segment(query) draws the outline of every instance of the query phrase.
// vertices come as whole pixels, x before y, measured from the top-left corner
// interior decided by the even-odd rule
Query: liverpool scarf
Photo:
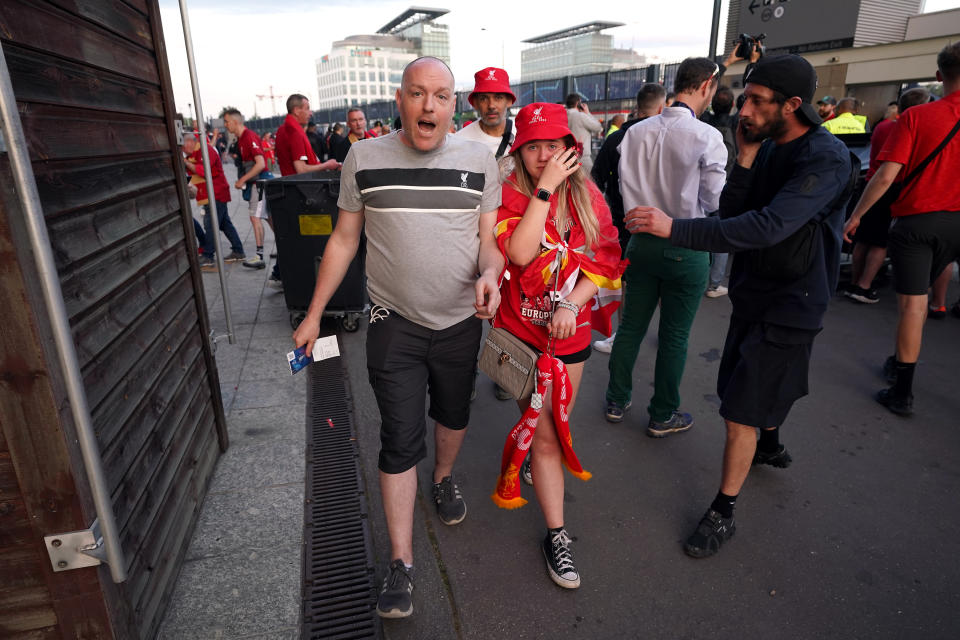
[[[552,395],[552,404],[554,415],[554,423],[562,450],[564,464],[571,473],[583,480],[588,480],[593,476],[583,469],[573,449],[568,410],[572,394],[572,387],[564,362],[545,353],[536,362],[537,374],[537,384],[528,408],[508,434],[503,451],[500,475],[492,499],[500,508],[513,509],[523,506],[528,502],[520,496],[519,469],[531,446],[545,400],[546,388],[553,382]]]

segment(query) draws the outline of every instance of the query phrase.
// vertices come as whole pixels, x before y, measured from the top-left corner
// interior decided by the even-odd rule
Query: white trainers
[[[594,341],[592,345],[594,350],[603,353],[611,353],[616,334],[615,333],[608,338],[603,340]]]
[[[705,296],[711,298],[716,298],[721,297],[728,294],[728,288],[722,285],[714,286],[710,286],[706,291]]]

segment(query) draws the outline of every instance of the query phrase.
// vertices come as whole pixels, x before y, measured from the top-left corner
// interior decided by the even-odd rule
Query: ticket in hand
[[[306,354],[306,344],[286,354],[288,362],[292,375],[297,373],[313,362],[339,356],[340,354],[336,336],[326,336],[316,340],[311,354]]]

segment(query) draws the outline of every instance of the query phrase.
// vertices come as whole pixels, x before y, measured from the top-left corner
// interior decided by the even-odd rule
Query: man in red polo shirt
[[[308,99],[303,94],[293,94],[288,97],[286,104],[288,114],[276,134],[275,150],[277,162],[282,176],[293,175],[317,171],[338,170],[342,164],[333,159],[321,163],[315,153],[305,132],[305,128],[312,116]],[[278,260],[268,281],[268,285],[278,289],[282,289]]]
[[[847,241],[860,223],[860,219],[887,190],[901,172],[905,173],[901,194],[891,206],[891,214],[895,221],[890,231],[888,249],[894,268],[899,314],[895,355],[887,359],[884,369],[894,384],[876,394],[877,401],[899,416],[913,413],[913,377],[920,350],[923,328],[928,308],[927,291],[930,285],[952,261],[960,258],[960,182],[957,178],[957,168],[960,164],[960,71],[960,41],[944,47],[937,57],[937,79],[943,83],[943,98],[935,102],[914,107],[901,116],[879,156],[882,164],[869,183],[844,230]]]
[[[288,115],[276,133],[276,154],[279,167],[282,176],[292,175],[316,171],[337,170],[341,165],[335,160],[331,160],[321,163],[313,150],[304,128],[310,120],[312,114],[309,101],[306,97],[300,94],[291,94],[286,101]]]

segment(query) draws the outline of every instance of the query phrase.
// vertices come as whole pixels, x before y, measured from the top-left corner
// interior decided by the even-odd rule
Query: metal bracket
[[[95,519],[89,529],[43,537],[45,542],[54,572],[59,572],[86,567],[95,566],[108,563],[100,529],[99,521]]]
[[[211,329],[209,334],[208,339],[210,343],[212,353],[215,355],[217,350],[217,343],[222,340],[226,339],[230,343],[232,344],[232,337],[229,332],[217,335],[215,329]]]
[[[183,121],[179,119],[174,120],[176,133],[176,137],[178,146],[182,146],[184,142],[184,130]]]

